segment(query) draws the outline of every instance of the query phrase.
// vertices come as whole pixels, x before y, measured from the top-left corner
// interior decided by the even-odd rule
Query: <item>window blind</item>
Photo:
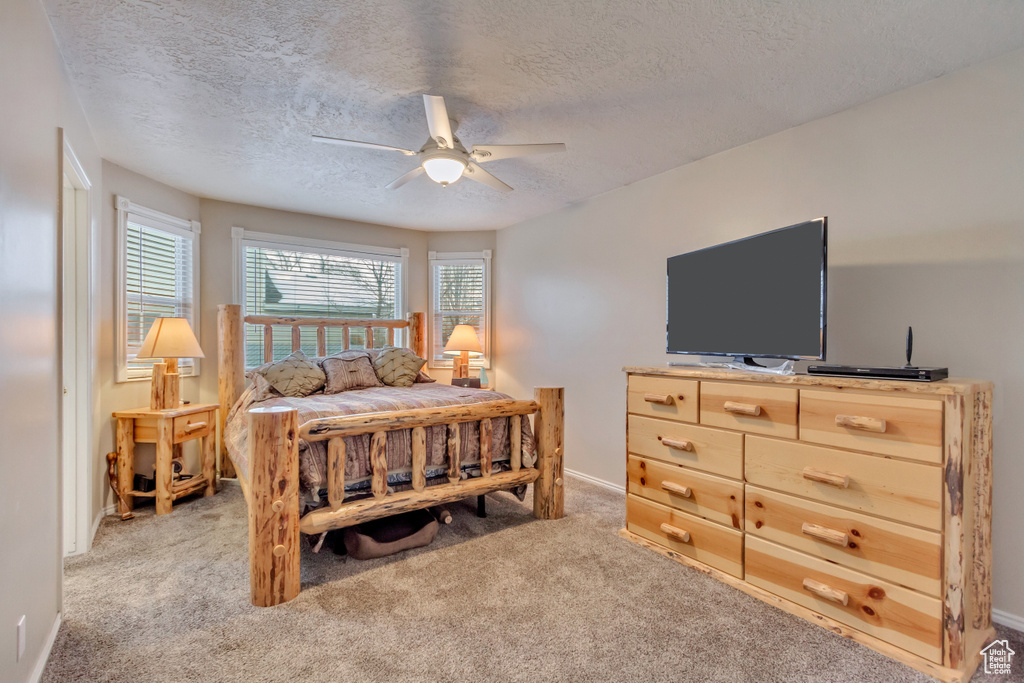
[[[195,330],[193,291],[193,239],[172,232],[162,230],[134,221],[130,214],[126,224],[126,248],[125,281],[126,289],[125,334],[129,378],[150,376],[152,361],[137,361],[135,357],[154,319],[158,317],[185,317]],[[183,375],[193,374],[194,359],[180,359],[179,372]]]
[[[450,363],[452,357],[443,355],[444,347],[456,325],[465,324],[473,326],[479,338],[482,348],[487,349],[486,301],[485,270],[482,259],[480,263],[435,263],[432,268],[433,316],[433,360],[440,363]]]
[[[278,247],[246,245],[244,249],[245,305],[246,315],[293,316],[321,318],[397,319],[401,317],[397,293],[401,275],[399,261],[391,258],[295,250]],[[253,367],[263,363],[263,327],[246,324],[246,366]],[[278,359],[291,352],[291,332],[289,327],[275,327],[273,341],[273,358]],[[316,327],[301,328],[301,348],[309,356],[317,355]],[[327,326],[327,348],[332,351],[342,347],[342,328]],[[350,328],[350,348],[366,347],[365,329]],[[386,344],[386,330],[376,329],[372,346],[379,348]]]

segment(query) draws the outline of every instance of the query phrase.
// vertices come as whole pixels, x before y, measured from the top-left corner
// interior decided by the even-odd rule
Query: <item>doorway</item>
[[[91,318],[90,275],[90,182],[62,130],[61,191],[59,209],[61,242],[59,272],[60,276],[61,406],[61,471],[63,547],[65,556],[86,552],[90,542],[90,465],[91,437],[90,418],[91,375],[90,322]]]

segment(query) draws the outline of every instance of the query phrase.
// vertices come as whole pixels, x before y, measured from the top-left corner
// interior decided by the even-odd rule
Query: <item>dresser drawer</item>
[[[739,531],[709,522],[683,512],[631,495],[627,495],[627,530],[662,546],[739,578],[743,578],[743,534]]]
[[[727,428],[752,433],[763,434],[793,439],[797,439],[797,418],[798,390],[794,388],[715,382],[700,382],[700,424]]]
[[[694,514],[708,520],[741,530],[743,521],[743,485],[739,482],[675,465],[629,456],[627,464],[628,487],[629,493],[678,509]]]
[[[178,443],[182,441],[208,435],[212,431],[215,424],[215,418],[216,412],[197,413],[174,418],[173,423],[173,439],[174,443]]]
[[[746,535],[745,567],[746,579],[749,583],[932,661],[942,663],[942,604],[940,600],[907,589],[778,545],[751,535]]]
[[[941,535],[937,532],[924,530],[788,495],[747,485],[745,525],[748,532],[835,563],[935,596],[941,595]]]
[[[745,477],[749,483],[809,498],[818,501],[936,530],[942,529],[942,468],[935,466],[755,436],[747,436],[745,444]]]
[[[698,422],[698,382],[693,380],[632,375],[628,377],[627,410],[630,413],[694,423]]]
[[[627,448],[630,453],[737,479],[743,479],[743,435],[666,420],[630,415],[627,420]]]
[[[805,390],[800,392],[800,440],[940,464],[943,460],[943,405],[941,400],[908,397],[853,394],[835,391]]]

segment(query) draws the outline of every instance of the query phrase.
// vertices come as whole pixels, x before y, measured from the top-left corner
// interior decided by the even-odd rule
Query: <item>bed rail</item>
[[[530,483],[534,483],[534,517],[553,520],[564,516],[563,456],[563,388],[536,388],[534,401],[501,400],[475,404],[316,419],[299,425],[297,411],[289,408],[256,408],[249,411],[249,473],[247,485],[249,508],[251,583],[253,605],[277,605],[299,594],[298,533],[316,534],[392,515]],[[328,505],[300,517],[298,488],[298,440],[328,441]],[[345,437],[372,433],[370,449],[372,497],[344,502]],[[412,429],[413,459],[413,490],[388,494],[385,448],[388,431]],[[447,425],[448,483],[426,487],[426,426]],[[461,424],[480,422],[480,476],[461,480],[460,434]],[[492,419],[510,418],[510,471],[492,473]],[[534,467],[522,467],[521,419],[533,414],[537,461]]]

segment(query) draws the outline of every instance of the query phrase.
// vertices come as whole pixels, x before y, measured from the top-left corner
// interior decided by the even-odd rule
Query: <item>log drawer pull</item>
[[[672,449],[691,452],[693,451],[693,446],[692,442],[685,440],[681,440],[666,438],[659,438],[662,444]]]
[[[726,401],[723,405],[724,411],[731,413],[752,416],[759,416],[761,413],[761,406],[754,404],[744,403],[732,401]]]
[[[804,522],[802,525],[802,533],[818,540],[839,546],[844,547],[849,543],[849,537],[847,533],[819,525]]]
[[[690,541],[690,536],[689,532],[678,528],[666,523],[662,523],[659,528],[665,535],[685,543]]]
[[[187,423],[184,429],[184,433],[190,433],[206,428],[208,422],[204,421],[193,423]]]
[[[809,578],[804,578],[802,584],[804,589],[822,598],[847,606],[849,601],[849,595],[844,591],[831,587],[826,584],[819,582]]]
[[[835,420],[836,426],[862,430],[877,433],[885,433],[887,427],[885,419],[869,417],[846,415],[836,415]]]
[[[819,470],[809,467],[805,467],[802,472],[803,478],[813,481],[845,489],[849,487],[849,476],[837,474]]]
[[[649,403],[665,405],[671,405],[674,400],[672,395],[648,393],[644,395],[644,400]]]
[[[662,489],[670,493],[686,498],[690,497],[692,495],[692,491],[690,487],[671,482],[665,481],[661,485]]]

